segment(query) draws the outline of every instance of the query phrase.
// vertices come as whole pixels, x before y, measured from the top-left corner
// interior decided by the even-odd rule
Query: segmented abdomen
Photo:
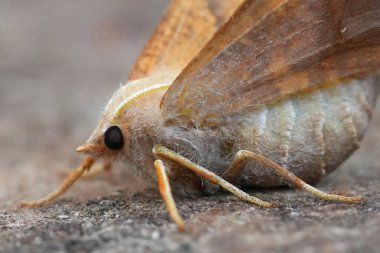
[[[285,167],[309,183],[317,182],[324,176],[336,168],[357,148],[371,117],[372,112],[379,90],[375,77],[363,80],[355,80],[347,83],[321,89],[293,97],[266,107],[244,116],[239,125],[240,142],[236,150],[251,150],[264,155]],[[274,175],[271,171],[255,162],[248,162],[240,178],[240,184],[244,186],[261,186],[268,187],[282,185],[281,179]]]

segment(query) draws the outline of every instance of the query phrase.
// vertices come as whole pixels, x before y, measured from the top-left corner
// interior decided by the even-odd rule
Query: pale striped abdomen
[[[245,115],[239,125],[239,145],[233,148],[237,150],[251,150],[264,155],[285,167],[309,183],[317,182],[324,176],[339,166],[359,145],[371,117],[372,112],[379,90],[375,77],[363,80],[355,80],[348,83],[326,88],[296,96]],[[244,186],[259,186],[268,187],[282,185],[281,180],[266,168],[254,162],[249,162],[240,177],[240,184]]]

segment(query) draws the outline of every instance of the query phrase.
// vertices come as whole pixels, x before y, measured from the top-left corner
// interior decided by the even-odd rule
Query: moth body
[[[294,96],[276,103],[268,105],[248,115],[243,115],[238,125],[237,133],[239,137],[230,155],[241,150],[250,150],[263,155],[283,166],[308,183],[315,183],[319,181],[326,175],[334,170],[356,150],[370,120],[373,108],[379,91],[375,78],[370,78],[363,80],[355,80],[334,86],[321,89],[312,92]],[[285,183],[273,172],[253,161],[248,163],[239,178],[238,183],[244,186],[254,186],[269,187],[281,185]],[[235,119],[229,124],[234,124]]]
[[[135,170],[137,174],[156,182],[156,177],[153,165],[155,158],[152,152],[153,146],[157,144],[165,146],[221,176],[228,167],[239,150],[249,150],[265,156],[283,166],[308,183],[316,183],[340,165],[358,146],[367,126],[379,90],[375,78],[351,81],[292,96],[241,114],[232,115],[224,124],[217,127],[189,128],[172,125],[165,121],[161,115],[160,102],[168,87],[157,84],[157,78],[134,81],[119,89],[111,100],[98,127],[89,139],[86,153],[112,161],[118,160]],[[285,184],[279,176],[253,160],[247,163],[241,174],[234,183],[239,186],[248,187],[275,187]],[[214,189],[199,177],[176,164],[172,163],[167,172],[177,193],[192,194],[201,190],[210,191]],[[110,151],[104,144],[103,139],[104,131],[114,124],[118,125],[122,130],[126,144],[121,151]],[[115,114],[124,102],[136,99],[128,105],[115,121]]]

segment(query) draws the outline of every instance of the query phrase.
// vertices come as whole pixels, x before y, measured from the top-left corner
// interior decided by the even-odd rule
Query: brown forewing
[[[231,0],[227,1],[213,0],[173,0],[170,5],[161,21],[142,52],[135,63],[129,76],[129,80],[133,80],[143,78],[154,74],[158,72],[166,72],[175,78],[181,71],[195,56],[212,36],[216,32],[217,28],[227,20],[240,4],[244,0]]]
[[[380,0],[318,0],[300,1],[294,0],[270,1],[245,1],[226,24],[221,28],[196,57],[183,71],[170,87],[161,104],[161,106],[167,121],[185,126],[201,126],[218,124],[232,115],[270,102],[301,91],[318,88],[320,85],[335,84],[347,79],[367,76],[380,70]]]

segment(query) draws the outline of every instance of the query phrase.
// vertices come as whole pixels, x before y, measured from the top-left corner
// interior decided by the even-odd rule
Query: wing
[[[219,26],[225,22],[244,0],[231,0],[227,1],[221,0],[173,0],[155,31],[135,63],[129,76],[129,80],[139,79],[159,73],[165,73],[173,76],[173,80],[204,46],[217,30]]]
[[[198,127],[216,125],[234,115],[306,89],[314,89],[322,85],[337,83],[349,78],[369,75],[380,70],[380,1],[376,0],[311,0],[307,1],[289,0],[276,0],[258,1],[246,0],[226,23],[205,46],[197,56],[183,71],[170,87],[161,103],[161,108],[167,123]]]

